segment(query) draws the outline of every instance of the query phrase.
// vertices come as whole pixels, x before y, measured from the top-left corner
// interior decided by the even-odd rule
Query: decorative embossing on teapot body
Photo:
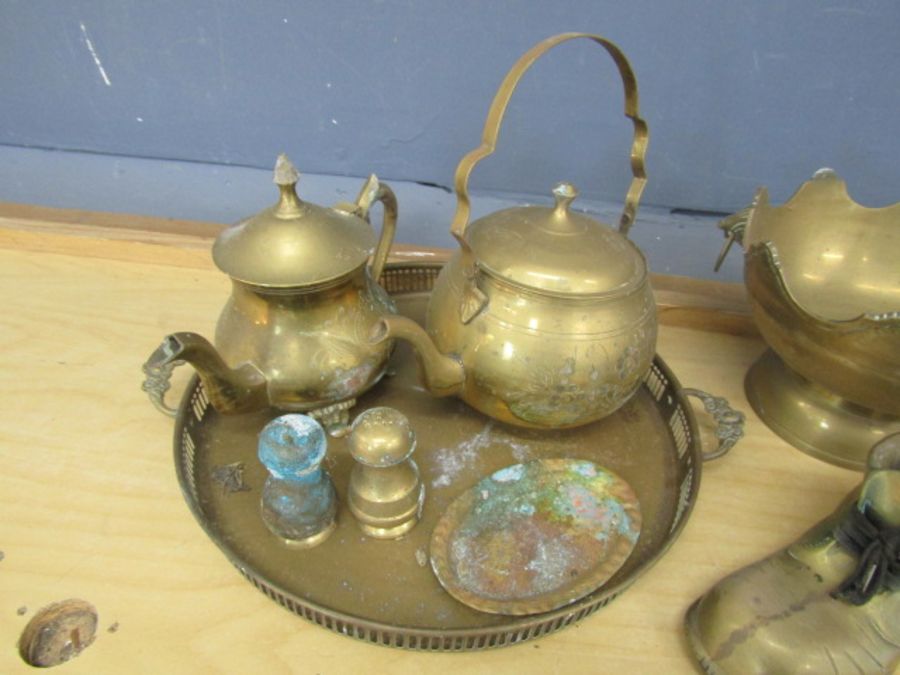
[[[256,287],[234,280],[232,294],[221,314],[217,325],[215,343],[224,361],[233,367],[244,362],[253,363],[266,377],[269,403],[280,410],[308,411],[351,398],[368,389],[383,376],[391,349],[390,344],[372,345],[367,338],[371,327],[382,315],[396,313],[396,307],[385,291],[371,277],[365,265],[345,279],[327,289],[289,291]]]
[[[489,111],[480,146],[462,158],[456,172],[457,209],[451,229],[461,248],[440,273],[430,298],[425,329],[402,317],[384,317],[373,332],[373,339],[401,338],[410,341],[417,351],[427,389],[437,396],[456,395],[478,410],[498,420],[524,426],[551,428],[574,427],[605,417],[623,405],[636,390],[653,360],[657,330],[655,308],[644,256],[627,237],[645,182],[643,159],[647,142],[647,127],[639,115],[635,78],[625,57],[617,47],[600,36],[573,33],[555,36],[538,44],[518,60],[500,86]],[[554,187],[555,207],[525,206],[502,210],[469,224],[468,178],[476,163],[493,152],[505,109],[519,80],[536,59],[557,44],[584,37],[605,48],[617,65],[625,88],[625,112],[635,125],[630,164],[634,174],[617,231],[569,208],[578,191],[565,182]]]
[[[639,386],[654,357],[657,327],[653,294],[646,279],[630,292],[605,298],[580,298],[562,299],[521,289],[480,270],[476,283],[487,298],[487,306],[466,325],[442,309],[460,306],[464,285],[460,254],[455,255],[436,280],[427,320],[428,332],[439,352],[457,356],[468,376],[460,394],[471,406],[496,419],[520,425],[544,427],[568,427],[584,424],[611,414],[623,404]]]

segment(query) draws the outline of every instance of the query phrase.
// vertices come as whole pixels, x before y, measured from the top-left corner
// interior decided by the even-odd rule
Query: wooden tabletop
[[[157,413],[141,390],[141,365],[166,333],[186,329],[209,335],[230,290],[228,279],[213,268],[208,251],[219,225],[0,204],[0,508],[0,673],[26,672],[15,643],[35,611],[54,601],[78,597],[95,605],[101,619],[96,641],[77,658],[55,669],[61,673],[191,673],[211,671],[255,673],[433,672],[696,673],[682,633],[683,614],[691,602],[723,576],[788,544],[827,513],[860,481],[860,474],[822,463],[786,445],[756,418],[742,393],[743,374],[765,347],[754,331],[740,286],[668,277],[653,277],[662,320],[658,351],[684,384],[724,396],[747,415],[746,436],[728,456],[704,465],[699,498],[683,534],[661,561],[607,608],[553,635],[512,647],[467,654],[426,654],[373,646],[331,633],[285,611],[246,582],[196,524],[177,487],[172,458],[172,420]],[[397,254],[408,259],[439,259],[445,252],[399,247]],[[698,410],[707,443],[711,424]]]

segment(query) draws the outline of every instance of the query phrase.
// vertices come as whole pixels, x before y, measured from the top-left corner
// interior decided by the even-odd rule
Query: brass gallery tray
[[[637,395],[613,416],[579,429],[538,432],[509,427],[485,418],[456,399],[434,399],[418,385],[415,359],[406,345],[400,343],[392,359],[392,374],[361,398],[355,412],[377,405],[393,406],[408,416],[419,439],[415,457],[427,489],[422,521],[401,540],[377,540],[364,536],[347,508],[339,508],[337,529],[324,544],[309,550],[288,549],[267,531],[259,515],[259,499],[266,472],[256,458],[256,433],[277,413],[270,411],[223,417],[212,408],[196,376],[191,381],[177,412],[174,447],[177,473],[186,501],[205,531],[246,578],[280,605],[327,629],[377,644],[432,651],[474,650],[508,645],[544,635],[580,620],[612,600],[661,557],[681,532],[698,494],[702,455],[697,425],[685,392],[658,356]],[[623,477],[637,492],[644,518],[642,533],[630,558],[604,586],[571,604],[542,614],[516,617],[480,613],[456,601],[440,586],[427,560],[431,531],[450,502],[485,475],[504,466],[533,459],[554,457],[586,459],[606,467]],[[388,266],[381,282],[395,297],[401,314],[421,319],[439,265],[407,264]],[[326,465],[343,505],[353,461],[343,439],[331,439]],[[731,444],[740,434],[740,414],[730,410],[724,401],[694,391],[730,425],[720,423],[718,436]]]

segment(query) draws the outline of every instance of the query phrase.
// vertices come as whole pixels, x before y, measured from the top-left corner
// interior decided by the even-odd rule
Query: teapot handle
[[[362,188],[356,200],[357,213],[368,221],[369,211],[374,202],[378,201],[382,202],[384,210],[381,234],[369,267],[373,279],[377,282],[380,277],[395,235],[398,212],[398,204],[395,194],[388,185],[380,182],[375,174],[371,174]]]
[[[470,214],[470,200],[467,190],[470,173],[478,162],[494,152],[502,120],[511,97],[520,79],[536,60],[552,48],[562,43],[579,38],[587,38],[604,47],[616,64],[623,82],[625,97],[625,115],[633,121],[634,135],[630,155],[633,178],[626,195],[624,207],[618,228],[625,237],[634,221],[640,198],[646,182],[644,159],[648,141],[648,131],[646,123],[639,115],[637,83],[629,62],[620,49],[613,43],[600,36],[586,33],[563,33],[549,38],[535,45],[518,60],[508,73],[500,86],[490,107],[483,131],[481,145],[464,156],[456,169],[455,186],[458,201],[457,208],[451,227],[451,234],[467,249],[464,237]]]

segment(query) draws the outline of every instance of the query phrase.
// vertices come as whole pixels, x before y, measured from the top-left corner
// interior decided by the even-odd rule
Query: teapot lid
[[[280,196],[278,203],[225,229],[214,242],[212,253],[214,261],[219,268],[234,279],[253,285],[279,288],[298,287],[323,283],[336,279],[356,269],[367,261],[376,243],[375,234],[368,222],[355,213],[355,205],[333,208],[323,207],[300,200],[294,188],[300,175],[286,155],[280,154],[274,168],[274,182],[279,186]]]
[[[552,190],[557,202],[554,207],[528,206],[508,208],[491,214],[472,223],[466,230],[466,239],[478,262],[478,266],[501,278],[521,286],[554,295],[574,296],[619,295],[630,291],[643,283],[647,273],[646,263],[640,250],[627,238],[613,229],[585,215],[570,211],[569,206],[579,193],[572,184],[561,183]]]

